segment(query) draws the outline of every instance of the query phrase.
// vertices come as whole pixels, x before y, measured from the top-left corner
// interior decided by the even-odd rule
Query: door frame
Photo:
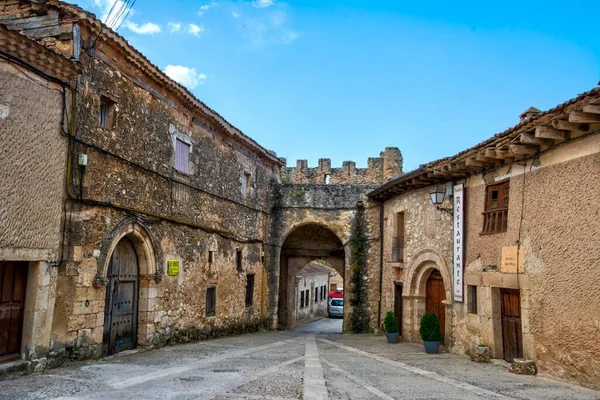
[[[399,324],[399,336],[402,336],[403,328],[403,314],[404,310],[403,297],[403,282],[394,282],[394,315],[398,318]]]
[[[500,288],[500,314],[501,336],[500,334],[501,341],[502,357],[505,361],[512,362],[514,358],[523,358],[524,354],[523,347],[523,337],[522,326],[523,326],[521,306],[521,294],[519,289]],[[506,309],[504,298],[505,293],[507,295],[516,295],[517,299],[518,317],[514,317],[506,316],[507,320],[509,318],[513,319],[518,318],[517,332],[515,334],[517,352],[516,356],[512,354],[509,355],[514,357],[508,361],[507,357],[510,358],[507,354],[507,348],[506,338],[511,335],[508,329],[508,321],[505,325],[505,315]]]

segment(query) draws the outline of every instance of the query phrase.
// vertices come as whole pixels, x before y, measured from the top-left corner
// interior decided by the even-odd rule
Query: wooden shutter
[[[187,174],[189,173],[189,153],[190,145],[176,138],[175,159],[175,169],[179,172]]]

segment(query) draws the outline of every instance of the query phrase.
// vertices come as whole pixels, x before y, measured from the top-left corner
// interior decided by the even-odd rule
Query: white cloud
[[[183,66],[173,65],[167,65],[164,70],[167,75],[177,82],[185,86],[189,89],[193,89],[202,84],[207,79],[207,75],[203,73],[198,73],[195,68],[191,68]]]
[[[180,24],[182,23],[174,22],[168,22],[168,25],[170,33],[172,33],[180,31],[182,25]]]
[[[141,25],[135,23],[130,21],[128,21],[123,25],[135,33],[140,34],[150,34],[152,35],[156,33],[160,33],[162,30],[160,26],[154,23],[150,22],[145,23]]]
[[[275,4],[275,1],[273,0],[254,0],[252,4],[254,7],[259,8],[265,8],[271,6]]]
[[[188,33],[189,33],[197,37],[199,37],[202,32],[204,32],[205,28],[203,26],[199,26],[195,24],[192,23],[188,25]]]
[[[213,2],[201,6],[199,12],[198,10],[198,15],[202,16],[207,11],[212,8],[218,7],[218,5],[215,0]]]
[[[236,12],[232,12],[232,16],[236,19],[240,17],[240,14]]]

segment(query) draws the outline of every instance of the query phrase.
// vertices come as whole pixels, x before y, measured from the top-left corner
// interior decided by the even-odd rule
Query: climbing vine
[[[352,228],[352,234],[350,240],[351,255],[350,262],[350,268],[351,272],[350,283],[349,300],[352,307],[351,320],[351,330],[355,333],[369,333],[371,330],[369,325],[370,315],[368,300],[368,277],[367,262],[368,240],[366,234],[366,224],[364,203],[361,201],[357,203],[357,209]]]

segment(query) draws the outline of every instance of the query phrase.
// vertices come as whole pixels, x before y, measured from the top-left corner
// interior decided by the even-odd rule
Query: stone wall
[[[14,67],[5,61],[0,61],[0,85],[3,89],[0,93],[0,124],[2,132],[0,143],[0,153],[2,157],[0,170],[0,260],[20,260],[33,261],[42,260],[58,262],[62,238],[61,229],[66,163],[67,141],[61,134],[60,127],[62,108],[62,90],[59,85],[50,82],[21,68]]]
[[[418,332],[421,317],[425,311],[425,283],[432,269],[438,269],[442,275],[446,292],[446,300],[450,299],[451,292],[452,260],[452,219],[450,215],[437,209],[431,202],[430,193],[434,187],[432,186],[406,193],[386,201],[384,207],[384,225],[383,248],[384,274],[382,296],[382,313],[394,310],[394,285],[398,282],[403,284],[403,304],[402,337],[408,340],[420,340]],[[398,235],[397,216],[399,212],[404,212],[404,246],[401,260],[393,252],[394,238]],[[446,344],[450,343],[452,328],[452,310],[447,306],[446,315]],[[447,201],[442,207],[451,207]]]
[[[393,178],[397,177],[402,173],[403,159],[400,150],[395,147],[387,147],[378,158],[368,158],[368,168],[356,168],[356,163],[353,161],[344,161],[341,168],[332,168],[330,159],[324,158],[319,159],[317,167],[309,168],[307,160],[297,160],[296,167],[283,167],[281,175],[283,183],[302,184],[310,183],[317,184],[382,184]]]

